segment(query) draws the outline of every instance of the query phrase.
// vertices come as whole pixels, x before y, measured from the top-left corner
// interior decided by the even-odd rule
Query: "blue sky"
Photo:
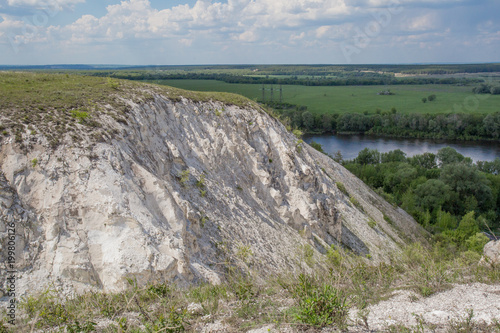
[[[295,64],[418,63],[500,62],[500,1],[494,0],[211,0],[173,0],[169,1],[151,0],[0,0],[0,64],[14,65],[65,64],[123,64],[146,65],[207,64],[268,64],[272,63]]]

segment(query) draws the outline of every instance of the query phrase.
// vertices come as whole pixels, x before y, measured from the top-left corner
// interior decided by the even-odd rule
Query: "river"
[[[400,149],[409,156],[420,154],[427,152],[437,153],[439,149],[448,146],[453,148],[463,155],[470,157],[475,161],[492,161],[496,158],[500,158],[500,145],[498,142],[482,141],[454,141],[442,140],[420,139],[411,139],[391,138],[361,135],[308,135],[304,137],[304,141],[308,143],[314,141],[321,144],[325,152],[333,156],[336,152],[340,150],[344,159],[352,159],[356,157],[361,150],[365,148],[376,149],[381,152],[387,152],[393,150]]]

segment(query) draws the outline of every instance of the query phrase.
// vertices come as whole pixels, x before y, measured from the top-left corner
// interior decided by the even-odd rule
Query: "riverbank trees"
[[[308,133],[352,133],[385,136],[418,138],[465,140],[500,140],[500,112],[489,114],[460,113],[442,114],[423,114],[419,113],[405,114],[400,113],[394,108],[388,111],[383,112],[379,109],[375,114],[350,113],[340,114],[314,114],[308,111],[306,107],[300,107],[289,105],[281,106],[276,103],[270,106],[275,109],[277,114],[292,127],[301,129]]]
[[[436,238],[448,246],[465,249],[469,244],[475,244],[474,236],[482,230],[489,232],[500,232],[500,159],[490,162],[478,162],[474,164],[471,159],[462,155],[450,147],[442,148],[437,154],[429,153],[408,157],[400,150],[383,153],[367,148],[361,151],[355,159],[344,161],[343,165],[390,202],[403,208],[428,230],[435,234]]]
[[[500,159],[490,162],[478,162],[474,164],[471,159],[462,155],[452,148],[448,147],[442,149],[436,154],[429,153],[408,157],[400,150],[383,153],[367,148],[361,151],[355,159],[344,161],[343,165],[389,201],[403,208],[409,213],[421,224],[446,244],[464,248],[473,243],[472,237],[482,230],[500,232]]]

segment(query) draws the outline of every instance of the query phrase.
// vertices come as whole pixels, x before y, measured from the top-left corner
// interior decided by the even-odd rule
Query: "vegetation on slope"
[[[88,135],[95,141],[100,141],[113,136],[114,132],[113,128],[102,126],[103,121],[107,116],[126,125],[129,109],[126,99],[139,103],[152,99],[154,93],[160,94],[174,101],[180,101],[182,97],[196,101],[215,101],[242,106],[258,106],[244,97],[229,93],[217,93],[191,92],[173,88],[107,78],[90,77],[77,75],[33,73],[1,72],[0,77],[0,133],[5,136],[15,136],[15,141],[22,144],[38,134],[43,134],[53,147],[57,146],[66,133],[70,133],[74,142],[78,142]]]
[[[220,285],[202,284],[185,289],[169,283],[153,283],[141,288],[131,279],[129,289],[120,293],[109,293],[93,292],[71,298],[51,289],[37,295],[29,295],[23,298],[20,305],[21,312],[16,327],[8,327],[0,318],[0,332],[30,332],[39,330],[45,332],[170,332],[199,331],[202,327],[215,323],[239,332],[271,324],[278,330],[292,327],[298,330],[327,327],[341,329],[368,329],[368,306],[388,298],[397,290],[412,290],[416,300],[450,288],[453,283],[500,283],[500,270],[478,264],[480,254],[476,251],[463,252],[457,255],[438,247],[427,249],[416,243],[407,248],[389,264],[374,266],[367,265],[364,259],[332,247],[323,258],[329,269],[312,275],[304,272],[293,275],[282,275],[269,281],[261,282],[251,276],[243,276],[233,270],[228,271],[227,280]],[[473,325],[476,331],[490,332],[500,329],[500,323],[485,324],[472,320],[468,325]],[[388,331],[399,331],[412,328],[400,323],[387,326]],[[358,309],[358,317],[349,319],[349,310]],[[298,248],[298,256],[307,255]],[[451,321],[443,325],[451,328]],[[307,264],[315,267],[314,261]]]
[[[94,292],[68,299],[56,290],[48,290],[40,295],[28,295],[22,300],[20,316],[17,327],[8,327],[4,312],[0,324],[0,332],[60,331],[65,332],[172,332],[191,331],[218,320],[234,330],[241,331],[271,323],[279,327],[335,327],[341,329],[350,326],[369,328],[366,319],[369,313],[360,311],[358,320],[348,322],[348,309],[355,308],[362,310],[386,298],[399,289],[411,289],[423,298],[448,288],[451,284],[475,282],[500,283],[499,269],[478,265],[484,239],[476,239],[481,218],[487,220],[494,203],[498,201],[498,191],[483,179],[498,185],[498,171],[490,176],[481,173],[496,167],[484,165],[473,166],[464,158],[452,153],[439,158],[442,170],[426,159],[409,160],[397,153],[382,157],[368,150],[366,157],[361,156],[352,165],[360,165],[365,182],[382,181],[383,195],[399,203],[413,202],[427,220],[427,226],[441,226],[439,211],[452,216],[446,220],[454,223],[447,234],[433,248],[427,249],[417,244],[404,249],[402,256],[394,258],[390,264],[368,266],[365,259],[334,247],[328,250],[323,258],[330,269],[311,275],[306,273],[285,275],[264,283],[251,276],[242,276],[229,268],[226,282],[219,286],[201,285],[185,289],[166,283],[154,283],[141,288],[131,279],[129,291],[114,294]],[[0,97],[1,121],[7,134],[25,135],[28,130],[40,132],[57,140],[57,135],[82,129],[105,133],[109,129],[100,128],[99,119],[108,116],[126,122],[127,107],[121,98],[125,96],[137,101],[152,99],[151,92],[160,93],[173,100],[179,100],[182,96],[197,101],[219,100],[223,102],[244,106],[251,102],[242,97],[229,94],[187,92],[171,88],[141,85],[131,82],[75,76],[36,74],[2,74],[0,78],[2,89]],[[479,180],[475,184],[481,187],[475,203],[467,193],[452,195],[453,187],[448,182],[443,161],[452,167],[467,170]],[[450,197],[460,203],[457,212],[448,212],[445,203],[435,209],[436,200],[429,199],[430,210],[424,198],[432,191],[422,191],[426,195],[418,196],[417,188],[432,180],[439,180],[449,187]],[[304,264],[314,269],[318,267],[309,254],[309,249],[303,247],[297,251]],[[496,322],[491,325],[468,323],[486,331],[500,330],[500,324]],[[387,328],[401,331],[405,327]],[[490,192],[483,190],[483,186],[490,187]],[[407,188],[416,192],[408,194]]]
[[[470,158],[465,157],[450,147],[440,149],[437,154],[427,153],[410,157],[400,150],[383,153],[367,148],[361,151],[355,159],[343,162],[344,166],[389,201],[401,207],[409,213],[423,226],[435,235],[436,240],[451,251],[458,251],[475,248],[481,248],[489,239],[479,231],[500,232],[500,159],[490,162],[480,161],[474,164]]]

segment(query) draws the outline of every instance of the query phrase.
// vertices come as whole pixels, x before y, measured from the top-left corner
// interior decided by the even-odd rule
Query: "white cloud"
[[[237,37],[237,40],[244,42],[254,42],[258,40],[258,35],[253,31],[249,30],[242,33]]]
[[[330,31],[331,27],[329,26],[322,26],[318,28],[317,28],[315,32],[316,32],[316,36],[317,38],[321,38],[326,35]]]
[[[405,28],[405,30],[410,31],[426,31],[436,29],[438,25],[438,18],[435,13],[429,13],[424,15],[423,15],[410,19]]]
[[[59,33],[61,38],[67,38],[70,34],[72,39],[81,41],[106,38],[113,39],[140,38],[164,38],[195,35],[199,31],[207,31],[214,35],[224,36],[245,42],[254,42],[259,39],[260,31],[274,29],[286,29],[303,26],[315,25],[315,21],[325,21],[337,19],[348,13],[350,9],[345,5],[345,0],[230,0],[226,3],[206,0],[199,0],[191,7],[187,5],[180,5],[162,10],[152,8],[149,0],[128,0],[115,5],[107,6],[107,14],[100,18],[84,16],[70,25],[53,29],[54,34]],[[14,1],[37,1],[35,0],[10,0]],[[84,33],[88,38],[80,38]],[[81,0],[66,0],[67,2]]]
[[[189,46],[188,47],[192,45],[193,41],[192,39],[181,39],[180,38],[179,43],[185,46]]]
[[[116,49],[117,45],[132,48],[130,43],[153,45],[167,49],[181,45],[192,48],[199,47],[199,54],[218,55],[220,50],[228,50],[235,54],[246,52],[241,50],[272,50],[274,58],[284,50],[300,50],[307,61],[311,58],[304,55],[313,52],[315,59],[328,49],[337,51],[342,42],[355,45],[356,39],[360,33],[368,35],[371,49],[389,44],[395,48],[406,45],[428,47],[442,37],[435,34],[450,26],[450,12],[442,8],[462,8],[473,0],[444,0],[440,1],[422,0],[198,0],[191,5],[186,4],[171,6],[165,9],[154,9],[149,0],[123,0],[106,8],[106,15],[83,15],[70,24],[58,26],[40,26],[35,34],[25,34],[26,24],[11,16],[0,23],[0,35],[4,36],[0,43],[6,43],[5,35],[18,34],[19,41],[32,41],[49,40],[45,45],[64,46],[68,49],[96,49],[103,50],[107,47]],[[86,0],[3,0],[11,6],[30,6],[39,7],[52,4],[61,8],[75,5]],[[497,43],[499,27],[494,19],[478,26],[477,19],[470,31],[482,36],[484,42]],[[371,29],[375,23],[377,29]]]
[[[302,39],[306,36],[305,32],[301,32],[300,34],[292,34],[290,37],[290,41],[294,42],[295,41],[301,40]]]

